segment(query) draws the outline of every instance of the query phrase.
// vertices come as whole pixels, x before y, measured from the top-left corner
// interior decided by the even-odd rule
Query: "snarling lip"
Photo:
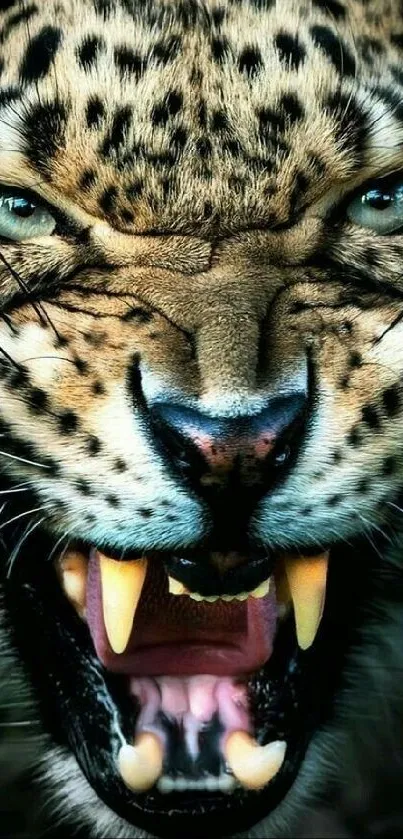
[[[221,582],[218,593],[205,595],[191,589],[177,576],[182,574],[189,583],[189,560],[166,556],[164,564],[156,554],[121,561],[95,549],[88,555],[71,546],[55,561],[56,569],[63,591],[81,618],[87,621],[98,659],[108,672],[121,674],[133,702],[134,736],[121,745],[117,758],[118,770],[125,785],[134,793],[145,793],[156,787],[162,793],[185,791],[228,793],[236,789],[257,790],[272,782],[284,763],[288,742],[278,737],[267,742],[256,724],[248,691],[248,681],[270,664],[280,623],[293,604],[297,638],[300,648],[307,650],[314,642],[323,612],[328,564],[328,554],[305,557],[284,556],[277,561],[275,571],[250,591],[224,592]],[[234,589],[236,575],[228,578]],[[228,564],[237,566],[233,556]],[[247,578],[240,573],[239,581]]]

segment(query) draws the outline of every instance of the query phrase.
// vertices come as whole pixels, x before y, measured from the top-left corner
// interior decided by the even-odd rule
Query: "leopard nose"
[[[261,412],[251,416],[245,415],[234,418],[209,416],[201,412],[171,403],[161,403],[151,408],[155,430],[177,467],[192,481],[194,488],[205,494],[228,490],[254,490],[258,495],[266,492],[297,453],[307,413],[307,394],[299,391],[270,400]]]

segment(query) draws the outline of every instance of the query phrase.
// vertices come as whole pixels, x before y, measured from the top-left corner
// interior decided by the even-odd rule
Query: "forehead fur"
[[[379,148],[400,148],[402,136],[399,90],[403,79],[400,62],[403,39],[400,4],[383,2],[271,0],[165,2],[156,0],[42,0],[32,4],[0,1],[0,35],[2,54],[0,156],[16,146],[28,166],[50,186],[92,215],[104,217],[122,231],[172,230],[229,233],[246,227],[285,224],[329,189],[379,164]]]

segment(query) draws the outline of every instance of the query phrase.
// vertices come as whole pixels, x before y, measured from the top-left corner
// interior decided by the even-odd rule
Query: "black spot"
[[[356,488],[356,491],[360,494],[367,494],[370,488],[370,480],[367,478],[363,478],[358,481]]]
[[[82,494],[86,496],[88,496],[92,494],[92,490],[91,486],[87,480],[83,478],[81,478],[76,480],[76,487],[78,491]]]
[[[64,148],[67,119],[67,107],[63,102],[55,100],[47,103],[40,102],[32,106],[25,117],[24,126],[24,132],[26,143],[26,153],[30,162],[48,179],[51,175],[52,161],[56,154]]]
[[[351,94],[349,95],[337,93],[329,97],[325,105],[334,115],[337,121],[335,128],[335,139],[340,147],[355,155],[357,164],[362,159],[365,149],[368,133],[368,121],[366,113],[364,112]]]
[[[353,351],[350,355],[349,360],[349,364],[352,369],[360,368],[362,366],[363,362],[361,354],[357,351]]]
[[[312,514],[313,510],[311,506],[306,506],[301,510],[301,514],[303,517],[308,516]]]
[[[0,0],[0,11],[7,11],[9,10],[18,3],[19,3],[19,0]]]
[[[197,151],[201,158],[205,159],[210,156],[212,152],[212,148],[211,141],[207,138],[199,138],[196,142],[196,147]]]
[[[58,421],[59,428],[62,434],[69,434],[73,433],[77,430],[79,423],[77,415],[71,410],[65,410],[59,414]]]
[[[213,9],[211,14],[213,23],[216,28],[220,27],[224,20],[226,16],[226,9],[222,8],[223,7],[219,7],[215,9]]]
[[[391,35],[391,43],[395,46],[402,50],[403,46],[403,34],[401,31],[400,33],[396,33]]]
[[[151,517],[153,515],[153,511],[147,508],[139,508],[138,513],[139,513],[141,517],[146,518],[146,519]]]
[[[198,118],[199,124],[201,128],[206,128],[207,126],[207,111],[206,104],[204,100],[201,100],[199,104],[198,113]]]
[[[121,76],[128,74],[132,75],[139,79],[142,75],[146,67],[146,63],[144,59],[132,50],[126,47],[115,48],[114,57],[115,63],[120,72]]]
[[[109,506],[116,508],[120,506],[120,500],[117,496],[113,494],[110,494],[105,497],[105,500]]]
[[[114,185],[109,185],[103,192],[99,200],[99,206],[105,213],[109,213],[113,211],[115,206],[118,193],[118,188]]]
[[[129,201],[132,201],[138,198],[142,193],[144,189],[144,185],[142,180],[138,179],[134,181],[126,188],[125,193]]]
[[[114,0],[93,0],[94,8],[97,14],[103,15],[104,20],[107,20],[111,13],[113,8],[112,4],[114,4]]]
[[[393,474],[397,469],[397,462],[396,458],[392,456],[389,456],[384,459],[382,466],[382,475],[386,477]]]
[[[127,224],[132,224],[134,221],[134,215],[130,210],[124,209],[123,209],[120,214],[122,221]]]
[[[204,204],[203,212],[203,216],[206,220],[207,219],[211,217],[213,213],[213,206],[211,201],[205,201]]]
[[[89,365],[87,361],[78,356],[75,356],[74,361],[74,365],[79,374],[84,376],[88,374],[89,370]]]
[[[341,503],[344,499],[344,497],[341,493],[337,493],[328,497],[326,500],[326,504],[331,507],[336,506]]]
[[[21,94],[21,90],[16,87],[10,86],[5,88],[0,89],[0,107],[3,107],[15,101],[20,98]]]
[[[158,42],[156,42],[151,51],[151,55],[155,60],[164,65],[165,65],[172,61],[179,55],[182,45],[182,39],[177,35],[172,35]]]
[[[97,176],[95,170],[91,169],[86,169],[83,173],[80,179],[80,184],[81,188],[86,189],[93,187],[96,182]]]
[[[121,458],[117,458],[114,463],[114,467],[113,467],[116,472],[122,473],[126,471],[128,467],[127,466],[126,462],[122,459]]]
[[[363,439],[360,430],[356,425],[351,430],[347,436],[347,443],[354,447],[359,447],[363,441]]]
[[[336,20],[340,20],[344,19],[346,15],[346,11],[344,6],[337,0],[312,0],[312,5],[322,11],[327,13]]]
[[[315,26],[311,28],[311,35],[315,43],[322,51],[331,62],[337,71],[344,76],[355,76],[356,66],[355,59],[342,41],[330,28],[323,26]]]
[[[181,126],[172,131],[170,142],[172,147],[178,152],[182,150],[186,143],[188,138],[188,133],[187,129]]]
[[[132,307],[123,315],[122,320],[126,322],[136,321],[137,323],[146,324],[152,321],[152,313],[140,307]]]
[[[240,55],[238,61],[238,68],[241,73],[245,73],[249,77],[253,77],[257,75],[259,71],[263,66],[263,60],[259,49],[255,47],[249,46],[244,49]]]
[[[92,393],[97,396],[100,395],[104,395],[106,392],[105,388],[102,382],[98,380],[92,384],[91,390],[92,388]]]
[[[154,125],[165,125],[169,118],[175,116],[181,109],[183,105],[183,98],[182,94],[176,91],[171,91],[160,103],[154,106],[151,117]]]
[[[335,464],[339,464],[343,460],[343,456],[341,451],[340,449],[336,449],[333,453],[332,457],[333,461]]]
[[[129,130],[131,125],[132,112],[130,106],[124,106],[117,109],[113,121],[111,130],[103,142],[101,150],[102,154],[106,157],[110,157],[113,152],[118,152],[120,145],[122,145]]]
[[[94,67],[98,58],[99,53],[105,50],[106,46],[103,39],[95,35],[87,35],[76,50],[77,59],[80,66],[87,71]]]
[[[95,514],[91,513],[86,513],[84,517],[86,522],[89,524],[93,524],[96,520],[96,518]]]
[[[38,81],[46,76],[56,55],[62,40],[62,31],[56,27],[46,26],[30,40],[20,67],[20,78],[22,82],[31,83]]]
[[[299,66],[304,62],[306,53],[304,46],[301,43],[297,35],[294,36],[285,32],[279,32],[275,38],[275,45],[278,51],[279,55],[281,61],[290,65],[293,70],[298,70]]]
[[[380,426],[380,420],[379,415],[377,411],[373,405],[367,405],[362,408],[361,414],[362,416],[362,421],[372,430],[379,430]]]
[[[29,404],[30,410],[36,414],[42,413],[47,410],[48,404],[48,397],[46,392],[42,388],[36,387],[32,387],[27,394],[27,400]]]
[[[223,130],[227,130],[229,126],[227,114],[222,109],[218,109],[213,111],[211,118],[211,129],[216,132],[222,131]]]
[[[22,23],[27,23],[34,15],[38,13],[38,8],[36,4],[33,4],[9,17],[5,25],[0,34],[0,42],[3,43],[11,33],[13,29],[20,25]],[[0,9],[2,8],[0,2]]]
[[[9,377],[8,382],[9,385],[12,389],[17,388],[24,388],[28,386],[30,377],[27,369],[21,365],[19,367],[13,370]]]
[[[105,105],[99,97],[94,95],[88,101],[86,108],[86,121],[89,128],[98,127],[105,116]]]
[[[102,448],[102,444],[98,437],[92,435],[87,438],[86,442],[88,453],[92,456],[98,455]]]
[[[294,123],[300,120],[304,117],[304,109],[302,104],[296,94],[290,93],[282,96],[279,104],[281,109],[290,123]]]
[[[213,59],[218,63],[223,63],[227,56],[229,52],[229,44],[227,39],[223,38],[213,38],[211,42],[211,50]]]
[[[383,391],[382,396],[382,404],[385,411],[388,416],[392,417],[399,413],[401,409],[401,394],[399,389],[397,385],[392,385]]]

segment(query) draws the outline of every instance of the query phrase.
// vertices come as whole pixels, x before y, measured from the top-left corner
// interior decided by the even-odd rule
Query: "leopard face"
[[[0,83],[0,420],[5,602],[19,656],[29,669],[45,724],[74,772],[83,772],[97,812],[116,814],[122,835],[184,833],[205,830],[235,832],[263,822],[277,836],[307,774],[306,749],[320,750],[319,723],[329,724],[350,641],[368,544],[380,552],[398,525],[401,464],[403,346],[402,342],[403,112],[401,103],[403,24],[399,3],[271,1],[47,0],[31,3],[0,2],[1,75]],[[100,822],[88,810],[86,824],[95,833]],[[346,555],[352,589],[345,595]],[[335,645],[338,668],[328,661]]]

